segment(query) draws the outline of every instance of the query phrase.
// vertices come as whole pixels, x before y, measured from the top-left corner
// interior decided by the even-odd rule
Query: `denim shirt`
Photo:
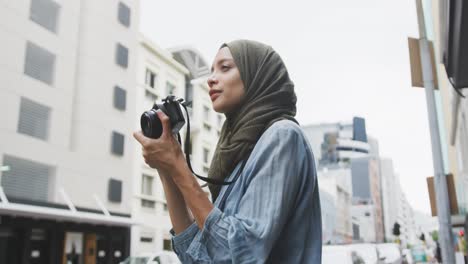
[[[219,195],[201,230],[195,223],[172,238],[174,250],[182,263],[321,263],[322,230],[319,192],[313,155],[309,144],[299,126],[291,121],[282,120],[275,123],[262,134],[248,160],[240,177],[235,181],[231,191],[228,195],[223,210],[219,210],[219,202],[225,194],[228,186],[223,186]],[[239,164],[227,180],[232,179],[240,168]]]

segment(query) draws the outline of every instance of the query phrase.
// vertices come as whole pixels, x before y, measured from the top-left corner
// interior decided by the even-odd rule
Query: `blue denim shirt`
[[[322,241],[321,216],[318,185],[313,155],[310,146],[298,125],[290,121],[283,120],[275,123],[263,133],[248,160],[243,171],[230,192],[222,212],[218,207],[220,201],[226,192],[227,186],[223,186],[214,208],[208,216],[201,231],[195,223],[173,237],[173,247],[179,258],[184,263],[321,263],[321,249]],[[240,168],[238,164],[228,179],[232,179]]]

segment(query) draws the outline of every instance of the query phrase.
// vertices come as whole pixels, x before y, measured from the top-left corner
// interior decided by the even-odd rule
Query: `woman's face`
[[[207,81],[210,88],[209,93],[215,111],[221,113],[229,113],[235,110],[240,104],[243,99],[245,93],[244,89],[244,85],[241,78],[239,70],[236,65],[228,47],[224,47],[220,49],[215,57],[211,70],[211,74]]]

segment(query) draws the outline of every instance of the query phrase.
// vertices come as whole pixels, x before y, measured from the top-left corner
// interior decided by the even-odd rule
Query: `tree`
[[[438,232],[439,231],[435,230],[431,232],[431,234],[433,241],[437,242],[438,240]]]

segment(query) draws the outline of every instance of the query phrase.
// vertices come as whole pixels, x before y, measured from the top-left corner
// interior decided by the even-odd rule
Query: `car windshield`
[[[149,257],[129,257],[123,262],[120,263],[122,264],[147,264]]]

